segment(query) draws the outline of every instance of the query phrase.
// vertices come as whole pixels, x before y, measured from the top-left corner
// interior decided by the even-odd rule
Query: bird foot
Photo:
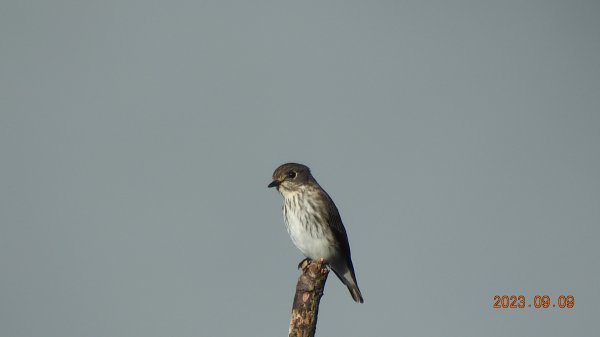
[[[321,273],[324,275],[328,273],[329,271],[328,266],[324,259],[325,258],[319,258],[317,261],[319,264],[323,266],[323,268],[321,268]]]
[[[298,269],[300,269],[304,270],[308,267],[310,263],[314,261],[323,266],[324,267],[320,270],[322,274],[325,274],[329,272],[329,269],[327,263],[324,259],[325,258],[320,258],[316,261],[309,258],[304,258],[298,265]]]
[[[308,258],[306,258],[301,261],[300,261],[298,265],[298,269],[300,269],[304,270],[312,260]]]

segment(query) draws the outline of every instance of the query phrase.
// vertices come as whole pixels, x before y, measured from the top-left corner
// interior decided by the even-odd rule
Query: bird
[[[314,260],[322,259],[348,289],[354,301],[358,303],[365,302],[358,286],[352,261],[348,236],[337,207],[327,192],[323,189],[312,175],[309,167],[298,163],[286,163],[276,168],[272,176],[272,182],[268,184],[269,188],[275,187],[283,198],[282,212],[287,231],[293,243],[307,259]]]

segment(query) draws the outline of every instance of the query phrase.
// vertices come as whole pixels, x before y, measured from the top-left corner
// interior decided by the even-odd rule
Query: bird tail
[[[348,267],[347,265],[340,266],[342,267],[341,269],[339,265],[333,266],[332,264],[331,268],[341,281],[347,286],[350,293],[354,301],[358,303],[364,303],[364,301],[360,290],[357,284],[355,275],[352,266]]]
[[[353,284],[355,285],[348,285],[348,288],[352,297],[355,302],[359,303],[363,303],[364,301],[361,293],[360,290],[357,285]]]

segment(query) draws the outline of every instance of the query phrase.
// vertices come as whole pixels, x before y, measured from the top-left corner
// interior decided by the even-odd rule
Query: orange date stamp
[[[528,302],[524,295],[496,295],[493,299],[493,303],[492,307],[495,309],[520,309],[525,308],[546,309],[550,308],[569,309],[574,308],[575,304],[574,296],[570,295],[561,295],[554,298],[554,299],[547,295],[536,295]]]

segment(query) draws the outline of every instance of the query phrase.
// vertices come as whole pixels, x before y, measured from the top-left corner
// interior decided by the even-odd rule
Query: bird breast
[[[333,241],[333,235],[326,220],[324,210],[318,207],[318,195],[305,191],[302,193],[292,193],[284,198],[283,214],[287,230],[295,246],[307,257],[313,259],[323,258],[326,260],[330,259],[335,252],[335,248],[332,243]]]

